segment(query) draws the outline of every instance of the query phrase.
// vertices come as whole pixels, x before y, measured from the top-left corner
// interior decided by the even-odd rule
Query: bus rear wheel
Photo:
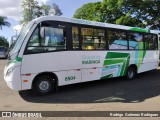
[[[127,71],[126,76],[127,80],[131,80],[135,78],[136,76],[136,71],[135,67],[130,66]]]
[[[42,75],[44,76],[40,76],[37,78],[36,79],[33,83],[32,90],[35,95],[46,95],[50,94],[54,91],[56,84],[55,85],[55,80],[51,77],[47,75]]]

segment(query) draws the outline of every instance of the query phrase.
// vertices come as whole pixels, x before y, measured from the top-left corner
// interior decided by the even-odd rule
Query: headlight
[[[9,69],[8,70],[6,74],[6,76],[10,76],[10,75],[13,71],[15,67],[13,67]]]

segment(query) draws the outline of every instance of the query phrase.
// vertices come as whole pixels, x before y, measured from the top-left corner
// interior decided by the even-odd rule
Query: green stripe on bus
[[[113,76],[113,74],[111,74],[101,77],[101,79],[106,79],[114,77]]]
[[[148,29],[143,29],[134,27],[128,30],[130,30],[140,32],[150,33],[150,30]]]
[[[122,63],[126,58],[125,59],[123,58],[121,59],[117,59],[107,60],[107,58],[104,62],[105,67],[107,65],[115,64]]]
[[[22,58],[20,57],[16,57],[16,59],[14,59],[18,62],[21,62],[22,60]]]
[[[22,58],[20,57],[16,57],[16,58],[8,62],[7,65],[8,66],[13,63],[20,62],[22,61]]]
[[[120,76],[124,76],[126,74],[128,66],[129,66],[130,59],[130,55],[128,55],[128,56],[124,61],[121,69]]]
[[[126,58],[129,54],[130,53],[126,53],[114,52],[108,52],[105,59],[113,58],[111,59],[118,58]]]
[[[121,64],[122,66],[117,68],[117,70],[120,71],[116,73],[117,76],[116,77],[120,76],[124,76],[126,73],[127,69],[129,65],[130,59],[130,53],[113,52],[108,52],[105,59],[103,66],[107,66],[108,65],[110,66],[115,65],[119,65]],[[113,72],[112,74],[106,75],[102,77],[101,78],[101,79],[105,79],[113,77]],[[106,71],[108,71],[107,69]]]
[[[144,59],[146,52],[147,51],[139,51],[139,54],[137,60],[138,58],[138,64],[137,67],[138,65],[138,69],[141,65]]]

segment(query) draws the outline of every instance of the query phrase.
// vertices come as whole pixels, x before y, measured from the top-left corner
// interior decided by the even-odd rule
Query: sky
[[[0,16],[4,16],[7,17],[7,21],[12,25],[9,27],[2,27],[2,30],[0,30],[0,36],[3,36],[8,39],[8,41],[12,38],[10,37],[16,35],[16,31],[15,28],[18,24],[19,26],[19,22],[22,18],[22,16],[21,11],[22,13],[21,6],[22,0],[0,0]],[[37,0],[38,2],[43,3],[54,3],[58,5],[61,10],[63,14],[62,16],[72,18],[76,10],[82,6],[82,5],[88,3],[88,2],[92,2],[103,1],[101,0],[78,0],[80,1],[74,0]]]

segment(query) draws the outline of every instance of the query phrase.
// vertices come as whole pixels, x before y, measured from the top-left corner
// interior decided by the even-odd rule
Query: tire
[[[126,76],[127,80],[133,80],[136,76],[136,69],[134,67],[130,66],[127,71]]]
[[[45,75],[38,77],[33,83],[32,90],[35,95],[48,95],[52,93],[56,87],[55,80],[51,77],[47,75]]]

